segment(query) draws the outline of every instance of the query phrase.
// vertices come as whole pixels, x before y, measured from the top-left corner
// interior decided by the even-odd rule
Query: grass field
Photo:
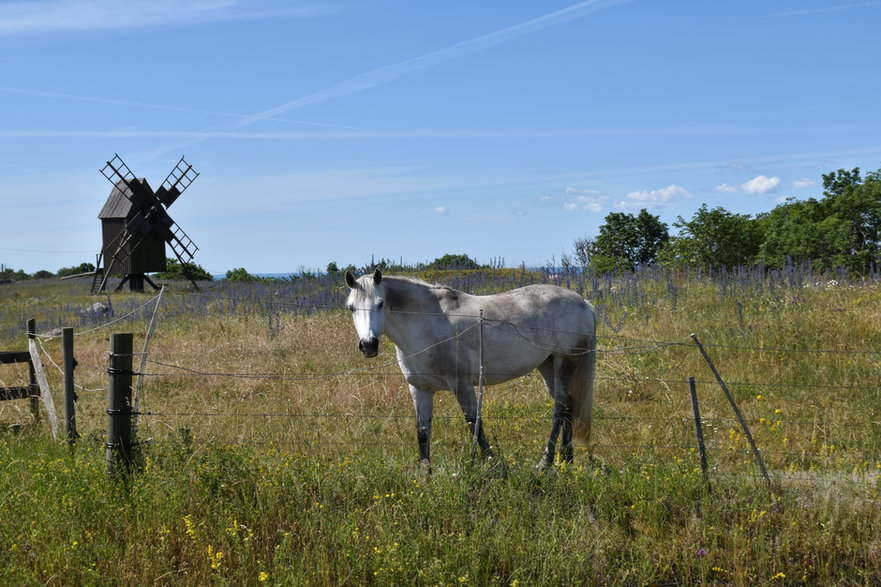
[[[488,435],[507,466],[507,476],[471,458],[470,438],[451,393],[437,396],[433,442],[434,475],[427,479],[418,465],[411,401],[388,342],[375,360],[362,359],[339,284],[326,279],[284,283],[213,284],[200,293],[176,283],[164,294],[145,368],[137,434],[142,443],[138,468],[115,481],[104,472],[108,334],[132,331],[138,353],[156,302],[151,294],[114,294],[112,317],[89,312],[88,283],[34,282],[0,285],[0,350],[25,350],[25,320],[34,317],[40,334],[71,325],[76,334],[79,440],[74,450],[50,438],[45,421],[33,422],[26,399],[0,403],[0,584],[381,584],[457,585],[770,583],[877,584],[881,579],[881,511],[877,492],[881,465],[881,424],[878,412],[881,369],[881,283],[793,270],[769,275],[746,273],[717,276],[655,272],[593,280],[512,270],[422,276],[480,294],[547,279],[577,289],[596,306],[600,319],[595,421],[591,446],[578,448],[575,465],[535,471],[549,429],[550,401],[537,374],[487,389],[484,414]],[[771,488],[761,478],[730,406],[690,337],[696,332],[734,395],[770,471]],[[698,464],[687,377],[696,377],[709,455],[709,493]],[[61,361],[60,339],[40,338],[55,404],[61,410]],[[27,382],[24,366],[1,365],[0,388]]]

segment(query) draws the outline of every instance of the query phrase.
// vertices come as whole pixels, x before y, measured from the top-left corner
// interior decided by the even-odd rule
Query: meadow
[[[881,277],[816,273],[806,266],[772,272],[755,269],[718,274],[657,269],[606,277],[508,269],[425,273],[419,277],[474,293],[488,293],[540,281],[575,289],[595,305],[599,318],[595,419],[591,444],[577,449],[575,464],[536,470],[550,425],[551,402],[537,374],[486,389],[483,414],[487,433],[505,467],[475,459],[465,424],[451,393],[436,397],[432,476],[419,468],[411,401],[387,340],[374,360],[359,354],[341,276],[241,284],[215,281],[197,292],[184,283],[171,283],[161,299],[139,394],[138,456],[129,473],[108,477],[104,459],[108,339],[113,332],[133,332],[138,354],[157,302],[155,294],[114,293],[110,315],[88,309],[98,299],[88,296],[88,282],[31,281],[0,285],[0,350],[25,350],[25,320],[35,318],[56,408],[62,406],[58,327],[75,328],[78,440],[73,448],[50,437],[44,415],[35,422],[26,400],[0,401],[0,584],[420,585],[874,584],[881,582],[881,423],[878,412],[881,368]],[[770,484],[761,476],[733,412],[690,334],[697,334],[738,403],[770,473]],[[687,379],[696,378],[709,461],[707,479],[700,469]],[[24,366],[0,365],[0,388],[28,381]]]

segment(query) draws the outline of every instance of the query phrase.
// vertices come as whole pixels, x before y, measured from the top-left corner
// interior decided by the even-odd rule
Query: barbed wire
[[[219,372],[207,372],[166,362],[151,360],[147,362],[194,376],[203,376],[290,381],[311,381],[334,378],[359,373],[371,373],[380,374],[380,370],[398,365],[431,349],[459,338],[473,329],[484,325],[491,328],[511,328],[507,332],[549,352],[557,350],[547,346],[546,342],[536,336],[530,336],[523,331],[582,335],[582,333],[544,327],[523,325],[505,320],[491,319],[480,320],[479,316],[456,315],[476,320],[471,325],[455,335],[436,342],[408,356],[372,367],[347,369],[320,375],[250,374]],[[369,416],[362,414],[251,413],[195,412],[157,412],[139,410],[134,415],[156,418],[215,417],[261,418],[371,418],[388,420],[411,419],[412,415],[397,415]],[[677,346],[691,346],[688,337],[672,341],[663,341],[633,338],[610,333],[602,337],[640,343],[635,345],[601,349],[573,349],[573,354],[586,354],[592,352],[611,355],[637,354]],[[852,349],[809,349],[704,343],[708,347],[748,351],[877,355],[880,351]],[[618,445],[594,444],[589,449],[613,448],[619,450],[671,450],[694,449],[691,444],[668,446],[645,444]],[[801,459],[841,459],[840,455],[816,454],[802,450],[798,452],[774,451],[762,451],[763,455],[793,457]],[[691,424],[692,419],[685,417],[666,417],[644,418],[629,416],[595,416],[594,420],[637,421],[674,421]],[[82,335],[106,328],[129,318],[157,300],[160,296],[155,296],[134,310],[96,327],[76,334]],[[687,380],[667,380],[656,378],[624,378],[596,377],[601,380],[626,382],[633,384],[653,382],[684,384]],[[494,420],[548,421],[549,416],[513,417],[515,416],[487,415]],[[36,335],[42,352],[59,372],[63,372],[48,353],[42,341],[54,339],[59,336]],[[802,385],[742,382],[728,382],[732,385],[766,387],[798,387]],[[820,386],[810,383],[811,388],[823,387],[831,389],[878,389],[878,387],[850,386]],[[144,376],[161,377],[180,376],[182,373],[137,373]],[[735,418],[702,418],[702,422],[737,422]],[[710,449],[732,453],[731,447],[710,443]],[[432,314],[449,318],[449,314],[433,312],[411,312],[407,314]],[[797,420],[786,418],[785,423],[813,422],[817,420]],[[846,458],[867,457],[864,453],[855,454],[848,452]],[[542,443],[534,441],[521,446],[534,446]],[[752,424],[763,423],[764,419],[747,421]],[[78,385],[83,391],[104,391],[95,389],[87,389]],[[388,445],[388,442],[377,442],[376,445]],[[320,444],[334,443],[323,439]],[[284,305],[295,305],[288,302],[277,302]],[[301,441],[312,445],[316,441]],[[258,303],[275,303],[263,300]],[[341,446],[351,442],[339,442]],[[462,416],[448,416],[452,419]]]
[[[708,347],[767,352],[778,352],[880,355],[881,350],[851,349],[802,349],[783,347],[771,347],[751,345],[736,345],[708,342],[703,342],[704,347]],[[623,353],[633,349],[648,350],[670,346],[690,346],[689,335],[674,341],[668,341],[631,337],[623,335],[606,333],[595,338],[611,338],[641,343],[645,346],[624,347],[617,349],[596,349],[598,353],[612,354]],[[524,328],[540,332],[559,334],[586,335],[583,332],[529,325],[524,325],[500,319],[484,318],[484,324],[491,327],[495,324],[510,326],[514,329],[514,334],[534,344],[541,343],[537,339],[524,335],[519,329]],[[160,298],[162,294],[157,294],[130,312],[87,330],[75,332],[75,336],[85,335],[111,326],[129,318]],[[291,302],[219,296],[205,292],[193,292],[189,294],[228,300],[301,307],[307,304]],[[480,315],[452,313],[384,309],[385,312],[420,315],[467,318],[479,321]],[[59,339],[61,335],[36,334],[33,336],[46,340]],[[338,308],[310,304],[311,308],[332,311]],[[576,354],[589,353],[591,349],[576,349]],[[473,324],[458,335],[460,336],[478,324]],[[358,311],[369,311],[369,308],[354,308]]]
[[[313,375],[298,374],[290,375],[275,373],[253,373],[207,372],[162,361],[148,359],[149,363],[185,372],[177,373],[146,372],[141,375],[149,377],[179,377],[185,375],[211,377],[289,381],[311,381],[335,378],[357,373],[370,373],[397,378],[403,374],[399,371],[383,371],[381,370],[398,364],[398,361],[392,361],[375,367],[353,368],[327,374]],[[861,391],[875,391],[881,389],[881,385],[877,386],[819,384],[814,382],[796,383],[772,383],[737,381],[726,381],[727,385],[741,387],[751,387],[763,389],[799,389],[804,388]],[[688,385],[688,379],[674,379],[650,377],[625,377],[595,376],[594,381],[619,382],[634,385],[652,383],[671,385]],[[715,386],[717,382],[713,380],[696,379],[695,384]],[[484,372],[485,376],[508,377],[511,373]],[[435,373],[424,373],[411,370],[410,375],[434,375]]]
[[[285,419],[325,419],[329,420],[344,419],[372,420],[376,421],[389,420],[411,420],[415,415],[411,412],[388,412],[383,414],[366,412],[292,412],[288,411],[270,412],[187,411],[156,411],[148,410],[132,411],[133,415],[168,418],[179,418],[196,417],[200,418]],[[625,422],[670,422],[691,426],[695,423],[693,416],[627,416],[600,414],[594,414],[592,418],[594,422],[608,421]],[[515,415],[493,410],[491,406],[486,406],[489,410],[485,417],[493,421],[502,422],[514,421],[519,422],[545,423],[552,420],[552,413],[531,415]],[[701,416],[702,426],[712,427],[716,424],[734,425],[740,422],[736,417],[715,416],[711,417]],[[780,420],[780,424],[823,424],[825,420],[786,417]],[[435,414],[432,419],[438,421],[455,421],[464,419],[462,414]],[[750,425],[767,424],[770,420],[766,418],[744,418],[744,422]],[[791,451],[763,451],[762,454],[798,454]],[[878,420],[864,423],[868,426],[881,426]]]
[[[108,321],[102,324],[87,330],[74,332],[74,336],[80,336],[98,331],[107,328],[128,318],[141,311],[150,304],[155,302],[160,297],[157,295],[152,298],[128,313]],[[33,334],[35,338],[47,340],[59,339],[63,336],[60,334],[55,335],[43,334]]]
[[[214,376],[247,379],[271,379],[287,381],[309,381],[334,378],[354,373],[374,372],[378,369],[393,366],[426,352],[440,345],[456,339],[469,330],[479,325],[475,324],[454,336],[436,342],[421,350],[396,360],[375,367],[363,368],[353,368],[332,373],[319,375],[294,377],[278,375],[248,375],[218,372],[210,373],[202,372],[194,369],[148,359],[148,362],[171,368],[175,368],[195,375],[206,376]],[[142,373],[143,376],[168,376],[168,374],[160,374]]]
[[[802,349],[783,347],[771,347],[752,345],[734,345],[719,343],[703,342],[705,347],[725,348],[739,350],[748,350],[764,352],[780,352],[846,354],[859,354],[872,355],[881,354],[881,350],[863,349]],[[312,303],[292,302],[277,300],[268,300],[256,298],[243,298],[227,296],[220,296],[206,292],[194,292],[190,295],[198,295],[233,301],[257,304],[264,304],[295,307],[301,308],[308,307],[314,310],[343,311],[343,307],[338,308]],[[480,315],[460,313],[452,313],[406,310],[395,310],[385,308],[384,312],[408,315],[421,315],[466,318],[476,320],[480,320]],[[615,338],[646,343],[650,345],[673,346],[677,344],[688,345],[686,336],[678,342],[664,341],[634,338],[616,334],[604,334],[599,337]],[[586,334],[580,332],[555,329],[537,326],[527,326],[533,330],[564,334]],[[511,324],[516,327],[513,323],[499,319],[485,318],[485,322],[495,322]],[[372,308],[354,307],[353,311],[372,311]]]
[[[868,468],[869,464],[878,462],[878,455],[867,455],[863,453],[832,454],[810,453],[803,451],[760,451],[764,457],[788,457],[796,461],[810,461],[809,467],[820,461],[841,461],[845,458],[851,469],[847,474],[857,474],[874,477],[877,481],[881,481],[881,470]],[[204,444],[246,446],[301,444],[312,446],[351,446],[351,440],[330,440],[319,431],[306,433],[313,435],[307,439],[301,438],[295,439],[274,437],[268,440],[243,439],[238,436],[234,441],[214,438],[204,440],[195,438],[190,441],[194,444]],[[693,442],[668,442],[659,444],[643,443],[615,443],[603,442],[572,446],[575,451],[584,454],[591,454],[595,451],[674,451],[692,456],[697,450]],[[706,443],[711,464],[710,469],[715,471],[721,461],[725,461],[737,455],[744,459],[743,466],[753,466],[750,449],[715,443]],[[496,450],[506,451],[544,447],[544,438],[529,441],[506,439],[502,444],[495,437],[492,444]],[[413,447],[412,439],[391,439],[359,441],[359,446],[402,447]],[[775,475],[785,473],[821,474],[828,469],[796,469],[791,461],[786,467],[772,470]],[[467,449],[470,443],[446,439],[433,441],[432,447]],[[151,444],[175,444],[181,442],[173,439],[159,440],[152,439]],[[858,460],[863,469],[854,468],[854,459]],[[848,468],[840,468],[836,471],[846,471]]]
[[[64,370],[54,361],[52,357],[46,349],[44,345],[41,337],[37,337],[36,340],[42,353],[49,361],[52,366],[64,377]],[[74,383],[75,387],[84,392],[92,392],[105,391],[105,388],[94,389],[86,388],[79,384]]]

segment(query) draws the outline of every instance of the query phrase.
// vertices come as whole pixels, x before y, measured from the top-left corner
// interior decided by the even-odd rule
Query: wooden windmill
[[[143,291],[145,281],[158,290],[146,274],[166,270],[166,243],[181,263],[189,263],[198,249],[192,241],[168,214],[167,210],[197,177],[198,173],[182,157],[155,193],[145,179],[136,177],[117,154],[100,171],[114,186],[99,215],[102,225],[103,240],[92,284],[92,294],[103,292],[111,275],[124,276],[115,291],[120,291],[127,281],[132,291]],[[198,287],[191,277],[194,287]]]

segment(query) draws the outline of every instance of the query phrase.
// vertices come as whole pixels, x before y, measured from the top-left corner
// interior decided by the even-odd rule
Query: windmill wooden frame
[[[111,275],[124,276],[115,291],[120,291],[127,282],[132,291],[143,291],[145,281],[155,289],[159,289],[146,274],[166,270],[166,243],[182,265],[191,262],[198,248],[178,224],[168,215],[167,210],[199,175],[183,156],[155,192],[146,180],[135,176],[117,153],[100,171],[114,186],[98,217],[102,220],[102,249],[98,256],[91,290],[94,295],[103,292]],[[190,280],[198,290],[196,282],[190,276]]]

